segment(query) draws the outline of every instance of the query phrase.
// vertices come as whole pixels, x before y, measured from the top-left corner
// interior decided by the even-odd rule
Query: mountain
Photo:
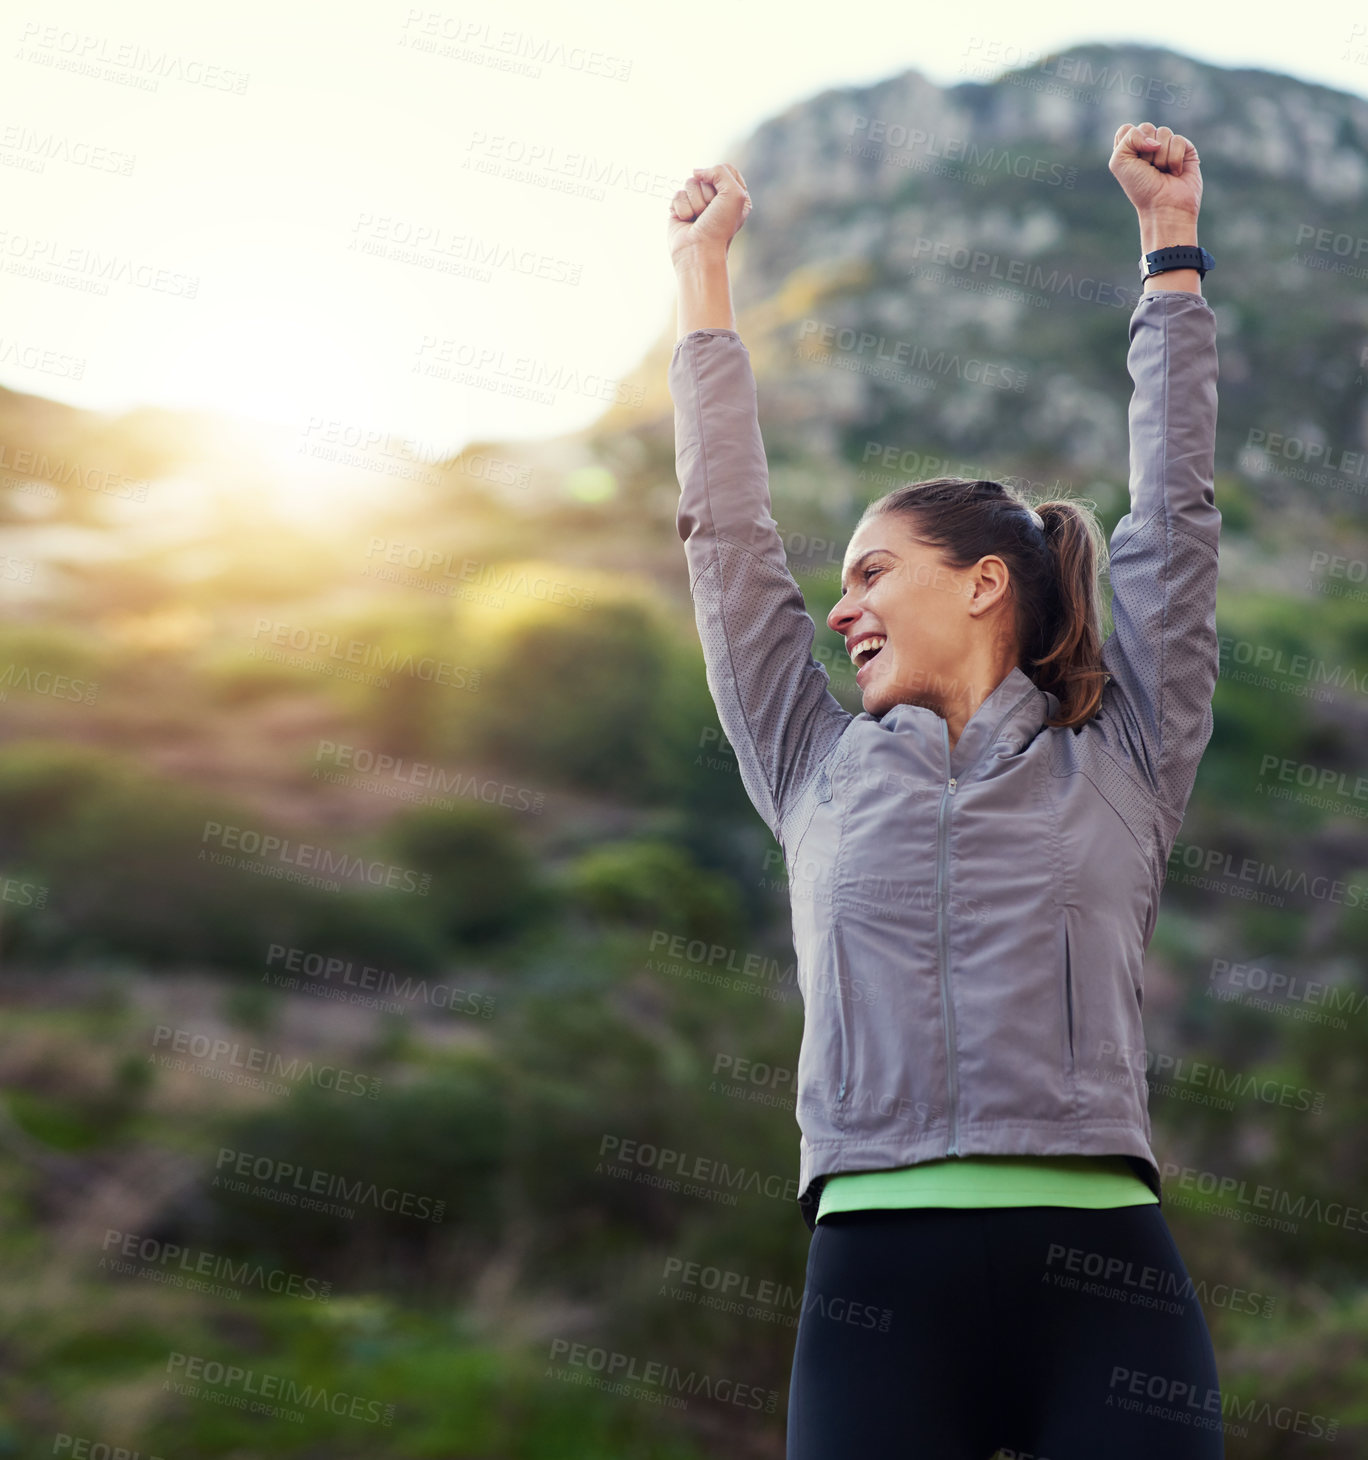
[[[867,87],[830,89],[765,122],[730,158],[746,176],[755,207],[730,251],[738,323],[762,382],[762,424],[772,464],[808,463],[800,477],[828,473],[825,496],[813,481],[776,482],[776,500],[789,507],[821,498],[848,521],[853,497],[923,474],[916,453],[1027,482],[1037,495],[1057,481],[1075,493],[1125,479],[1126,323],[1138,291],[1139,236],[1133,209],[1106,167],[1116,129],[1124,122],[1152,121],[1189,137],[1199,149],[1205,186],[1199,236],[1218,262],[1203,286],[1219,317],[1221,366],[1218,463],[1275,516],[1293,501],[1305,516],[1361,520],[1367,480],[1351,464],[1320,484],[1274,478],[1313,442],[1334,462],[1368,444],[1368,100],[1265,71],[1223,69],[1163,49],[1088,46],[1056,54],[994,79],[941,88],[912,70]],[[911,465],[875,481],[867,469],[888,447],[912,451]],[[643,374],[658,382],[673,333],[652,353]],[[1280,435],[1279,451],[1259,448]]]

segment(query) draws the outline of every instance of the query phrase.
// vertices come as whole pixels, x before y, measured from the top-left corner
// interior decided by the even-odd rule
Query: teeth
[[[853,663],[859,667],[862,663],[861,655],[867,657],[874,651],[884,646],[887,641],[885,636],[869,636],[856,644],[850,656]]]

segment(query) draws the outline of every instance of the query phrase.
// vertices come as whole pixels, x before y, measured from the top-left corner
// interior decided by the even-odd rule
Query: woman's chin
[[[874,685],[862,689],[862,706],[865,712],[875,716],[882,715],[898,701],[896,695],[891,695],[884,687]]]

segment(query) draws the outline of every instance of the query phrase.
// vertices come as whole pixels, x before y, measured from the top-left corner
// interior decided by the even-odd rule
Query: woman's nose
[[[854,615],[854,611],[843,598],[833,608],[827,617],[827,623],[829,628],[836,632],[841,632],[841,624],[850,622]]]

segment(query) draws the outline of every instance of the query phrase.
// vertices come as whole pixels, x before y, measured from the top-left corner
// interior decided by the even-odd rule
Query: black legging
[[[787,1460],[893,1460],[989,1460],[999,1448],[1009,1460],[1209,1460],[1224,1454],[1218,1373],[1206,1320],[1159,1206],[1150,1204],[1106,1209],[1055,1207],[869,1209],[831,1214],[819,1222],[811,1238],[788,1404]]]

